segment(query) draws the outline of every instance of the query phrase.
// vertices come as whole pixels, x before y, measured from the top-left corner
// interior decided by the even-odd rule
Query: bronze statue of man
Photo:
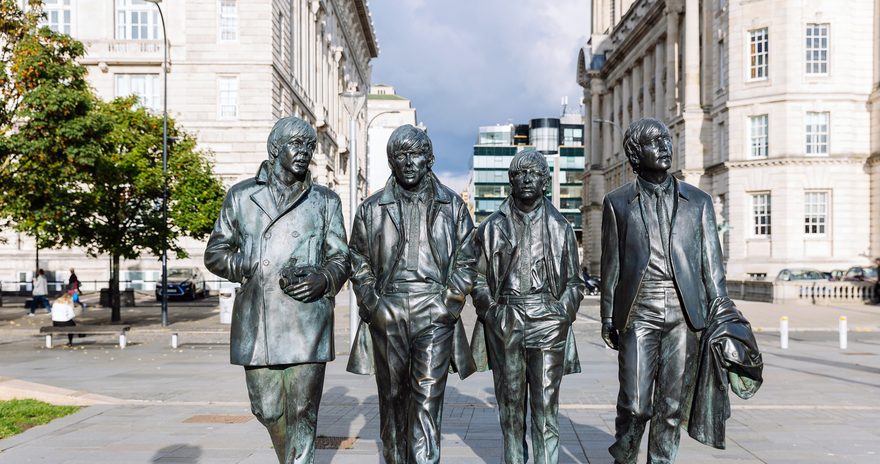
[[[634,122],[627,130],[624,137],[625,154],[638,178],[606,195],[603,208],[601,269],[602,289],[600,304],[603,340],[610,347],[618,351],[620,389],[618,396],[615,441],[609,450],[616,463],[635,464],[646,423],[650,421],[648,463],[671,463],[675,460],[680,438],[679,427],[690,404],[689,393],[694,384],[699,348],[696,333],[706,328],[710,307],[727,298],[726,282],[712,199],[708,194],[669,175],[673,153],[670,135],[665,125],[657,119],[647,118]]]
[[[476,359],[487,359],[479,353],[481,323],[493,376],[503,438],[504,463],[525,463],[528,459],[525,425],[527,402],[531,413],[531,431],[534,461],[539,464],[554,464],[558,462],[559,438],[558,411],[560,382],[565,373],[580,372],[571,326],[576,317],[585,286],[580,274],[576,237],[570,224],[544,195],[551,174],[545,156],[533,149],[525,149],[514,156],[508,170],[512,194],[477,229],[475,241],[478,252],[478,273],[472,296],[479,320],[473,341]]]
[[[404,125],[393,131],[387,144],[387,154],[392,173],[385,187],[364,201],[355,215],[350,244],[352,272],[351,279],[357,298],[361,320],[358,337],[370,336],[379,398],[381,436],[385,461],[390,464],[411,463],[436,463],[440,461],[441,420],[444,394],[450,361],[464,378],[475,370],[459,315],[473,284],[475,259],[472,243],[473,223],[463,200],[438,180],[431,170],[434,160],[431,141],[425,132],[411,125]],[[348,370],[358,373],[370,373],[368,353],[362,349],[371,344],[355,343]]]
[[[268,138],[268,160],[262,163],[256,177],[238,183],[228,191],[205,252],[205,265],[215,274],[242,285],[235,298],[231,329],[230,352],[232,364],[243,365],[252,412],[268,430],[280,463],[312,463],[318,410],[322,392],[326,362],[334,360],[333,327],[333,298],[347,279],[349,272],[349,256],[339,198],[331,189],[312,183],[309,168],[316,141],[316,132],[306,121],[288,116],[275,124]]]

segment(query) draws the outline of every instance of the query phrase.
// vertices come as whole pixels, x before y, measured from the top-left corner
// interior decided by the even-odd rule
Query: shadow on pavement
[[[156,452],[150,462],[153,463],[186,463],[195,464],[200,462],[199,459],[202,453],[201,447],[197,446],[192,446],[185,444],[175,444],[163,448]]]
[[[375,426],[376,430],[376,436],[374,440],[380,453],[382,448],[381,440],[378,436],[378,427],[370,423],[378,420],[378,395],[369,396],[362,401],[354,397],[348,395],[349,390],[345,387],[334,387],[322,394],[322,404],[348,411],[347,413],[339,414],[335,410],[328,411],[328,415],[332,415],[338,417],[334,422],[328,422],[320,418],[319,423],[318,442],[321,443],[321,437],[339,437],[343,438],[356,437],[358,441],[369,441],[371,433],[365,433],[366,429]],[[326,456],[332,463],[332,458],[339,452],[339,448],[324,448],[328,450]],[[363,423],[359,431],[351,431],[352,425],[363,417]],[[328,406],[321,409],[330,409]]]

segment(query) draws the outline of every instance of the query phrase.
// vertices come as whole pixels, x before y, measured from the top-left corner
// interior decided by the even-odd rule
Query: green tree
[[[80,181],[100,150],[100,140],[110,127],[94,114],[95,100],[86,80],[86,69],[75,61],[84,55],[83,45],[67,36],[38,25],[42,14],[40,1],[32,0],[27,13],[21,11],[15,0],[0,0],[0,90],[0,131],[4,135],[0,140],[0,214],[17,230],[35,237],[38,248],[56,247],[70,243],[68,231],[62,230],[69,226],[66,203],[80,191]]]
[[[221,206],[224,194],[223,186],[213,174],[211,165],[205,154],[197,150],[194,138],[177,128],[173,120],[169,119],[169,136],[174,142],[169,144],[168,163],[168,208],[169,226],[166,232],[162,219],[163,170],[162,165],[162,118],[138,106],[134,96],[98,104],[97,112],[112,128],[103,140],[104,146],[95,159],[89,176],[83,188],[69,204],[76,227],[71,239],[91,255],[105,254],[111,256],[111,293],[117,295],[119,259],[136,259],[144,253],[160,256],[165,245],[180,258],[187,255],[179,243],[181,237],[203,238],[210,233]],[[112,321],[119,320],[118,298],[114,298]]]
[[[0,217],[10,221],[11,226],[36,238],[38,247],[80,246],[93,257],[103,253],[111,257],[112,321],[120,320],[118,271],[120,258],[135,259],[146,253],[160,255],[165,246],[182,258],[186,253],[178,243],[181,237],[204,238],[210,231],[222,203],[224,192],[205,154],[197,150],[193,137],[176,128],[173,120],[169,120],[169,136],[173,138],[168,157],[169,226],[167,232],[162,221],[162,118],[138,107],[135,97],[103,102],[96,98],[86,80],[86,69],[76,61],[85,54],[82,43],[38,25],[41,14],[39,0],[31,0],[28,12],[23,14],[15,0],[0,0],[0,98],[0,203]]]

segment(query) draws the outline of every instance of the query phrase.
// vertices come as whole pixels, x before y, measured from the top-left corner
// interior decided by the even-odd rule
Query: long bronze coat
[[[514,251],[519,240],[512,221],[510,199],[508,199],[480,225],[474,236],[475,245],[478,255],[478,272],[472,296],[477,313],[481,318],[500,295],[500,281],[511,272],[515,272]],[[582,300],[585,286],[578,263],[577,240],[571,225],[549,201],[544,199],[545,236],[550,238],[546,248],[546,261],[549,265],[548,277],[552,294],[563,306],[573,323]],[[491,368],[492,360],[488,359],[483,322],[478,320],[471,339],[471,346],[477,369],[481,371]],[[566,346],[564,374],[581,372],[573,330],[569,330]]]
[[[400,239],[403,225],[399,206],[392,193],[395,179],[390,177],[385,188],[366,199],[359,207],[354,222],[351,240],[352,283],[361,312],[373,313],[397,266],[401,262],[404,249]],[[443,294],[443,302],[447,310],[453,313],[458,317],[473,286],[475,259],[472,238],[474,227],[466,206],[460,197],[439,182],[433,173],[428,173],[434,189],[434,196],[428,216],[428,245],[445,278],[446,289]],[[348,371],[360,374],[371,374],[373,369],[369,331],[362,319],[348,365]],[[455,326],[451,367],[464,379],[476,370],[470,353],[462,321],[458,319]]]
[[[727,296],[726,281],[712,200],[708,194],[693,186],[674,179],[675,192],[678,197],[672,216],[670,248],[673,278],[690,326],[694,330],[701,330],[705,327],[710,301]],[[602,286],[600,309],[602,319],[613,318],[614,327],[621,332],[625,329],[635,299],[637,295],[650,258],[650,238],[643,219],[639,200],[639,189],[636,180],[622,186],[606,195],[603,207],[601,268]]]
[[[271,164],[267,161],[262,164],[256,178],[237,183],[228,192],[205,252],[205,264],[210,271],[233,282],[241,282],[242,286],[235,298],[232,321],[230,354],[233,365],[260,366],[313,362],[330,362],[335,356],[333,337],[333,298],[347,279],[349,272],[348,251],[339,196],[326,187],[313,184],[308,176],[303,190],[286,210],[278,210],[267,183]],[[328,279],[328,288],[323,298],[311,303],[300,302],[285,294],[279,285],[280,271],[293,260],[297,266],[310,265],[320,268]],[[245,277],[247,269],[255,269],[250,279]]]

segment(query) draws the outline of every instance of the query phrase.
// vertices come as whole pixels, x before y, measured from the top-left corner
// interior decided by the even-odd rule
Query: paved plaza
[[[127,349],[119,350],[113,337],[76,338],[70,349],[59,338],[51,351],[37,333],[40,326],[52,324],[46,314],[27,318],[21,300],[6,298],[0,312],[0,399],[30,397],[61,404],[89,405],[75,414],[0,441],[0,463],[276,463],[267,432],[250,414],[242,369],[228,363],[228,326],[220,325],[216,297],[201,301],[171,303],[169,328],[159,327],[159,306],[148,300],[138,302],[138,308],[123,308],[123,321],[133,324]],[[765,357],[764,385],[753,400],[732,399],[732,416],[727,422],[727,450],[712,449],[683,436],[678,463],[877,463],[880,457],[880,307],[785,305],[737,302],[752,322]],[[598,301],[589,297],[582,305],[575,327],[583,372],[563,378],[561,400],[561,462],[611,464],[607,449],[613,440],[614,406],[617,388],[615,352],[605,349],[599,338]],[[378,402],[374,378],[345,373],[348,332],[347,300],[338,301],[336,324],[336,361],[329,363],[318,425],[319,440],[318,463],[380,463]],[[451,374],[444,409],[442,461],[459,464],[501,462],[501,440],[490,373],[478,373],[463,381]],[[77,319],[81,324],[109,322],[109,309],[91,309]],[[846,315],[850,329],[846,351],[838,348],[838,317]],[[780,350],[778,327],[782,315],[790,320],[790,346]],[[170,330],[180,331],[180,347],[170,348]],[[473,327],[473,310],[465,309],[465,326]]]

